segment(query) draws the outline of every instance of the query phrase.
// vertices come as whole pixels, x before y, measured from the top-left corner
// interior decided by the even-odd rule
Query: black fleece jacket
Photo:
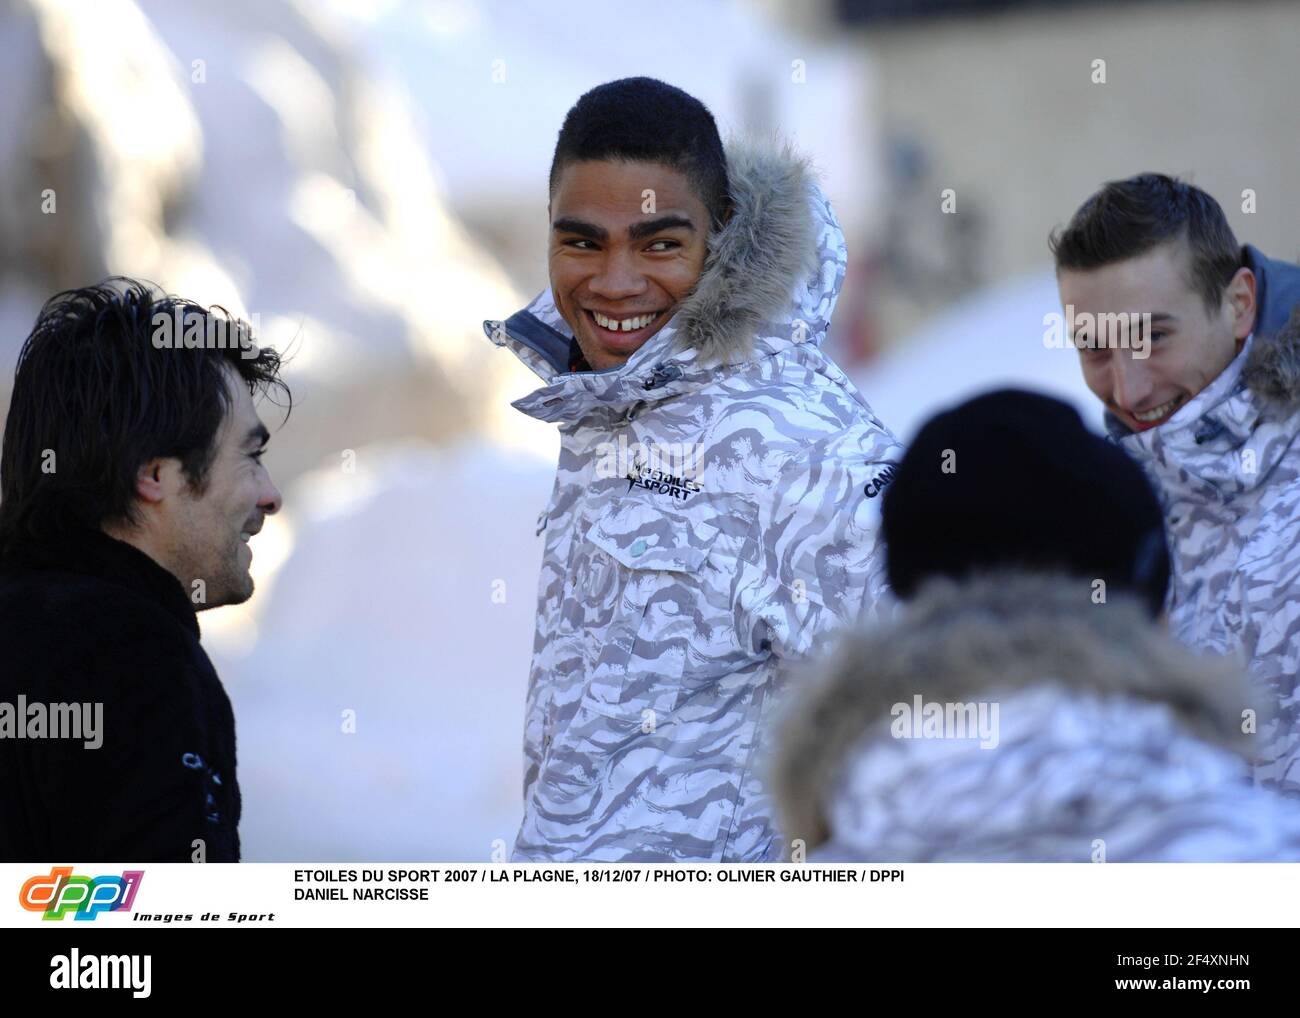
[[[230,702],[203,648],[194,607],[180,582],[143,552],[99,532],[85,531],[45,545],[27,545],[11,551],[0,564],[0,712],[8,705],[11,721],[24,696],[29,718],[34,704],[102,704],[101,746],[87,749],[84,739],[18,738],[0,723],[0,862],[238,862],[240,799],[236,778],[234,718]]]

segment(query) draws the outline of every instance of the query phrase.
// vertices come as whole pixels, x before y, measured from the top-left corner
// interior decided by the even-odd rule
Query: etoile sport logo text
[[[89,921],[106,911],[130,911],[144,874],[143,870],[126,870],[121,875],[73,876],[72,867],[53,867],[50,874],[33,876],[24,883],[19,895],[20,906],[29,911],[44,912],[44,920],[62,920],[70,911],[76,920]]]

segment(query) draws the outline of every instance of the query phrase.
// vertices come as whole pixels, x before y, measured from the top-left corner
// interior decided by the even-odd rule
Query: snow
[[[488,861],[495,848],[512,844],[522,809],[522,725],[543,539],[535,535],[536,519],[549,495],[555,464],[480,440],[444,450],[416,443],[357,449],[354,474],[335,464],[305,476],[285,499],[292,518],[292,548],[270,584],[253,596],[255,638],[211,627],[204,614],[205,642],[233,699],[237,721],[243,853],[247,861]],[[345,732],[351,710],[356,732]]]
[[[1046,315],[1062,313],[1053,273],[1046,271],[990,288],[944,312],[852,378],[879,417],[905,443],[930,416],[985,391],[1002,387],[1026,388],[1050,394],[1076,407],[1090,428],[1102,430],[1102,405],[1084,384],[1076,352],[1071,348],[1049,348],[1044,341]]]

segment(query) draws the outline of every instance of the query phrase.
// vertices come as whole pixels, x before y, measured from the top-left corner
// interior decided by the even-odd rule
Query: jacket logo
[[[864,495],[868,498],[873,498],[880,494],[893,479],[897,471],[897,467],[890,463],[881,472],[870,480],[864,487]]]
[[[638,459],[634,463],[627,476],[629,482],[628,493],[635,487],[640,487],[653,492],[658,492],[678,500],[685,501],[692,495],[702,490],[702,485],[695,481],[657,469],[648,468]]]

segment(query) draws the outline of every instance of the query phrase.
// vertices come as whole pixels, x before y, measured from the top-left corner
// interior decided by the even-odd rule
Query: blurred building
[[[1180,175],[1218,198],[1238,236],[1274,256],[1293,259],[1300,253],[1300,206],[1289,199],[1292,174],[1300,158],[1295,99],[1300,83],[1294,49],[1300,34],[1300,7],[1289,0],[1188,0],[1184,2],[1101,2],[1046,0],[823,0],[784,8],[802,31],[851,40],[869,55],[875,87],[863,99],[862,115],[873,121],[883,149],[881,230],[867,241],[879,266],[874,294],[883,343],[906,342],[929,316],[981,289],[1052,267],[1046,237],[1104,182],[1149,170]],[[943,212],[944,192],[951,190],[956,212]]]

